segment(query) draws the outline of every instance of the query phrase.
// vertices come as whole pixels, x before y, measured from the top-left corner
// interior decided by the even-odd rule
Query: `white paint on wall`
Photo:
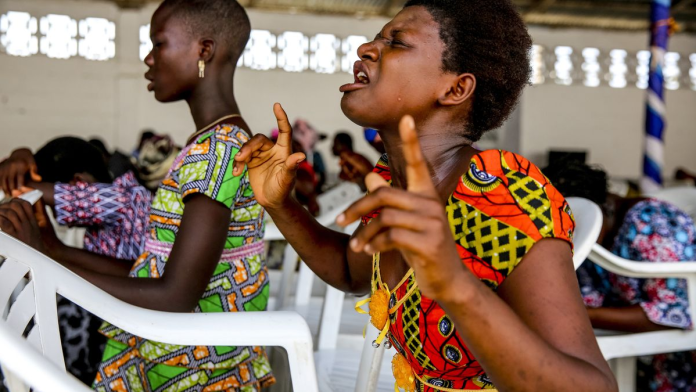
[[[89,17],[105,18],[116,23],[116,58],[103,62],[93,62],[78,58],[60,60],[37,56],[22,58],[0,54],[0,159],[17,146],[37,148],[51,138],[65,133],[85,137],[100,136],[110,146],[129,152],[134,146],[142,129],[149,128],[172,134],[177,142],[183,143],[188,135],[195,130],[186,105],[182,103],[160,104],[147,91],[143,75],[146,69],[138,58],[140,45],[139,28],[149,22],[154,5],[139,11],[121,11],[111,4],[91,1],[6,0],[0,3],[0,14],[9,10],[26,11],[39,18],[50,13],[66,14],[77,20]],[[635,178],[640,175],[645,92],[634,87],[616,89],[603,85],[597,88],[588,88],[581,85],[563,86],[548,83],[527,88],[519,112],[501,134],[505,148],[519,148],[519,152],[541,165],[545,164],[545,154],[548,149],[588,149],[590,162],[602,164],[612,175]],[[352,79],[348,74],[289,73],[281,70],[259,71],[239,69],[235,88],[244,116],[256,133],[268,133],[275,125],[271,109],[274,102],[282,102],[291,119],[306,118],[321,131],[332,134],[339,130],[348,130],[353,136],[358,150],[365,152],[374,160],[377,156],[363,140],[361,129],[345,118],[340,111],[338,86]],[[694,90],[667,91],[666,175],[670,176],[676,165],[696,170],[696,99]],[[300,31],[310,37],[323,32],[344,38],[353,35],[374,36],[387,20],[379,18],[362,20],[346,17],[280,14],[250,11],[253,28],[270,30],[274,35],[287,31]],[[647,48],[647,33],[530,28],[535,43],[551,48],[563,45],[578,48],[592,47],[607,53],[616,48],[634,52]],[[682,34],[672,38],[669,50],[684,53],[696,53],[696,36]],[[318,145],[330,169],[336,168],[336,161],[330,157],[330,139]]]

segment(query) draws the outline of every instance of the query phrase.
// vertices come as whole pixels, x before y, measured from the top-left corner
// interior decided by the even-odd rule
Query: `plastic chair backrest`
[[[312,349],[312,337],[308,326],[302,317],[292,312],[244,312],[196,314],[160,312],[137,307],[119,300],[94,286],[35,250],[0,231],[0,259],[4,259],[0,267],[0,323],[13,332],[17,339],[25,338],[59,369],[64,372],[63,354],[60,343],[56,305],[56,293],[61,295],[102,319],[145,339],[172,344],[198,346],[279,346],[285,349],[288,355],[293,386],[295,390],[317,392],[317,386]]]
[[[7,378],[6,382],[11,392],[18,391],[29,391],[29,387],[34,391],[57,392],[87,392],[91,390],[74,377],[62,371],[38,352],[26,341],[22,339],[18,339],[15,332],[3,323],[0,323],[0,366]]]
[[[574,250],[573,261],[576,270],[588,256],[597,240],[601,230],[603,219],[601,209],[593,202],[584,198],[570,197],[566,199],[571,208],[575,220],[576,226],[573,238]]]
[[[318,196],[317,201],[320,207],[320,214],[325,215],[337,210],[336,216],[343,211],[340,207],[345,204],[346,201],[352,201],[356,200],[364,194],[358,185],[348,182],[342,182],[333,188]]]

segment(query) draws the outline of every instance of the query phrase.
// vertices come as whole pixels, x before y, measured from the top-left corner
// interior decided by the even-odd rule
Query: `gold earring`
[[[199,74],[199,78],[204,78],[205,74],[205,63],[203,60],[199,60],[198,62]]]

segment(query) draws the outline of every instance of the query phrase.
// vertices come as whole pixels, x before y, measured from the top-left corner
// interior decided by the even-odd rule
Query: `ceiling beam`
[[[677,4],[672,7],[671,11],[672,15],[676,15],[683,12],[684,11],[686,11],[688,7],[696,3],[696,0],[682,0]]]
[[[114,0],[115,3],[121,8],[141,8],[147,4],[149,0]]]
[[[650,23],[648,19],[635,19],[611,17],[588,16],[568,14],[552,13],[528,13],[523,16],[526,23],[530,24],[555,27],[570,27],[613,30],[648,31]],[[681,22],[684,31],[688,32],[692,32],[696,31],[696,23],[692,22]]]
[[[386,0],[382,9],[380,13],[383,16],[388,17],[393,16],[391,10],[395,7],[396,7],[400,0]]]
[[[538,13],[544,14],[554,3],[556,3],[556,0],[534,0],[530,8],[529,12]]]

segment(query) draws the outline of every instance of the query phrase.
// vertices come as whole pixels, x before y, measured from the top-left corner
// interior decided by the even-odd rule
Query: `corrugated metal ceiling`
[[[517,4],[528,23],[537,25],[628,30],[638,30],[647,28],[651,0],[512,0]],[[239,0],[245,7],[288,12],[304,12],[322,14],[334,14],[364,16],[393,16],[403,5],[406,0]],[[673,0],[672,13],[684,31],[696,33],[696,0]],[[128,8],[139,7],[158,0],[109,0]]]

